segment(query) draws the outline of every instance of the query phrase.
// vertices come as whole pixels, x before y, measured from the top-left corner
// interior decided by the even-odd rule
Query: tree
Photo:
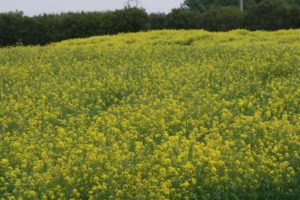
[[[197,10],[202,12],[212,7],[225,6],[239,6],[240,2],[239,0],[185,0],[183,5],[193,10]],[[244,4],[246,8],[254,4],[255,2],[255,0],[244,0]]]
[[[238,28],[243,28],[244,14],[238,7],[228,6],[223,6],[221,7],[214,7],[202,13],[201,18],[201,27],[207,30],[212,31],[226,31]]]
[[[143,30],[146,30],[147,27],[149,22],[149,17],[145,10],[135,7],[126,7],[125,9],[119,10],[114,11],[113,15],[113,22],[112,33],[127,32],[135,32]]]
[[[179,8],[177,9],[173,9],[172,12],[167,15],[167,20],[166,25],[167,23],[167,28],[178,29],[193,29],[200,28],[200,13],[196,11],[191,10],[186,8]]]
[[[287,12],[286,2],[281,0],[264,0],[252,7],[248,12],[246,20],[247,26],[249,28],[255,30],[259,29],[272,30],[287,28],[289,25],[285,23],[285,19]]]
[[[149,15],[150,27],[148,28],[153,29],[162,29],[166,28],[166,14],[164,13],[152,13]]]
[[[22,43],[22,32],[24,25],[24,23],[23,12],[15,11],[17,12],[13,12],[5,13],[0,14],[0,45],[14,45],[18,43]]]

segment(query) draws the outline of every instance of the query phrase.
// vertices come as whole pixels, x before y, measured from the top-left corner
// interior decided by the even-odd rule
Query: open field
[[[0,199],[91,199],[300,199],[300,30],[268,32],[250,32],[242,30],[223,33],[211,33],[203,31],[156,31],[145,33],[125,34],[70,40],[45,46],[2,48],[0,52]]]

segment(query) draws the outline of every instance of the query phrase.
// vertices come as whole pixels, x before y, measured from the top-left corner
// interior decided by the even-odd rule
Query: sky
[[[25,15],[30,16],[36,15],[44,13],[56,13],[74,11],[102,11],[119,9],[124,7],[126,0],[0,0],[0,12],[17,11],[15,10],[23,11]],[[140,0],[142,7],[146,9],[147,12],[167,12],[171,11],[171,9],[179,7],[184,0]]]

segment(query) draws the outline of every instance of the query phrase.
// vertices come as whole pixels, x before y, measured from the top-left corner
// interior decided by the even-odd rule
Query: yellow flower
[[[69,40],[42,46],[0,48],[0,197],[6,199],[141,199],[229,199],[228,195],[243,199],[252,199],[254,192],[259,200],[267,193],[274,197],[279,191],[286,199],[292,199],[298,186],[300,140],[299,135],[299,63],[299,30],[285,30],[273,32],[235,30],[228,32],[213,33],[202,30],[162,30],[149,32],[108,36],[97,36],[89,38]],[[183,45],[189,40],[194,42],[190,45]]]

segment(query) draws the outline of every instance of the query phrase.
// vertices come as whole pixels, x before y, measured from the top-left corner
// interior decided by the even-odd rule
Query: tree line
[[[86,12],[51,14],[46,14],[30,17],[24,15],[23,12],[18,11],[5,13],[0,13],[0,46],[8,46],[20,44],[27,45],[45,44],[70,38],[87,37],[95,35],[100,35],[115,34],[123,32],[133,32],[160,29],[203,29],[211,31],[225,31],[240,28],[252,30],[270,30],[300,28],[300,0],[244,0],[244,11],[240,11],[239,0],[185,0],[183,4],[180,8],[174,9],[168,14],[162,13],[154,13],[148,14],[144,9],[135,7],[126,7],[120,10],[101,12]]]

